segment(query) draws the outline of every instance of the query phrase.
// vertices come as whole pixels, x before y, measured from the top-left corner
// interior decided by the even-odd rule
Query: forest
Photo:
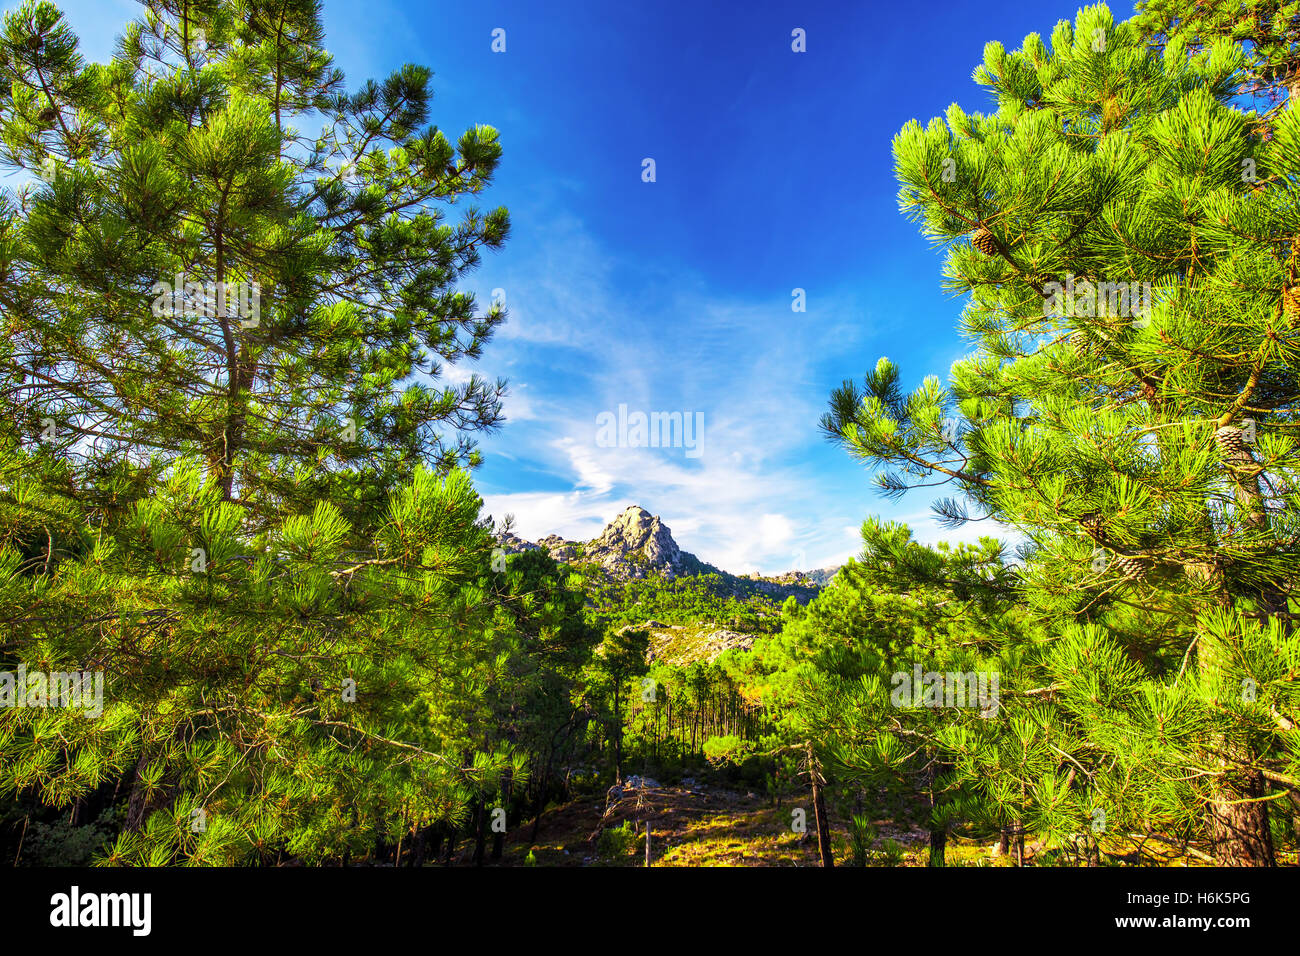
[[[884,357],[864,371],[849,357],[806,436],[857,463],[885,500],[929,494],[944,528],[986,527],[977,538],[924,543],[909,523],[875,515],[864,491],[856,553],[809,600],[783,599],[715,572],[619,576],[579,555],[500,548],[511,521],[489,513],[476,481],[485,435],[510,436],[506,381],[459,369],[487,354],[509,313],[465,289],[486,255],[509,260],[515,219],[505,206],[479,206],[508,153],[496,128],[435,126],[432,69],[410,64],[380,80],[346,78],[325,45],[328,10],[315,0],[144,0],[106,62],[91,62],[55,2],[6,4],[0,47],[0,396],[0,859],[6,867],[947,866],[1295,866],[1300,863],[1300,608],[1292,604],[1300,551],[1300,2],[1145,0],[1130,17],[1097,3],[1041,34],[989,39],[972,79],[988,110],[913,119],[891,141],[898,212],[940,256],[933,282],[952,294],[952,340],[967,350],[949,369],[910,368]]]

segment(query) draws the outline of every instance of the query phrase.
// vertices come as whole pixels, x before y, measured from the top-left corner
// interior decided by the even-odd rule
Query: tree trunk
[[[448,832],[442,864],[445,867],[449,867],[452,862],[458,837],[458,830],[453,827]]]
[[[929,836],[929,855],[928,866],[935,867],[942,867],[946,865],[945,853],[946,845],[946,830],[931,830]]]
[[[946,831],[946,826],[938,826],[934,819],[935,810],[939,799],[936,787],[936,780],[940,773],[944,769],[942,765],[936,764],[932,758],[928,775],[928,798],[931,814],[929,838],[929,855],[928,866],[935,867],[945,867]]]
[[[146,808],[146,798],[142,778],[143,772],[148,764],[148,755],[142,753],[137,763],[133,776],[125,821],[125,830],[130,831],[138,830],[143,821]]]
[[[555,748],[554,737],[548,749],[543,771],[538,786],[538,791],[534,807],[534,817],[529,839],[530,847],[536,843],[541,818],[545,810],[547,801]]]
[[[809,773],[811,781],[813,801],[818,838],[818,847],[822,868],[833,868],[834,864],[829,825],[823,790],[823,781],[820,774],[820,768],[813,753],[811,741],[806,746]]]
[[[1211,741],[1212,752],[1225,755],[1217,760],[1220,773],[1211,784],[1207,814],[1207,828],[1213,844],[1216,863],[1225,866],[1272,867],[1276,865],[1269,821],[1268,801],[1261,799],[1268,791],[1261,774],[1249,767],[1251,757],[1241,742],[1217,733]],[[1198,668],[1211,674],[1229,669],[1234,649],[1224,646],[1202,630],[1198,646]]]
[[[1223,866],[1254,867],[1271,867],[1276,865],[1267,802],[1262,799],[1267,789],[1261,775],[1247,771],[1227,773],[1214,789],[1209,811],[1209,825],[1216,864]]]
[[[415,832],[413,852],[409,856],[410,866],[416,868],[423,867],[425,858],[426,838],[429,827],[423,826],[418,826]]]
[[[487,810],[485,801],[477,799],[474,818],[475,824],[475,844],[471,863],[476,867],[481,867],[484,861],[486,841]]]
[[[615,736],[614,740],[616,779],[615,784],[621,784],[623,778],[622,771],[623,767],[622,742],[623,732],[620,707],[620,694],[616,686],[614,698]]]
[[[490,860],[495,863],[501,860],[503,852],[505,833],[501,831],[494,831],[493,836]]]

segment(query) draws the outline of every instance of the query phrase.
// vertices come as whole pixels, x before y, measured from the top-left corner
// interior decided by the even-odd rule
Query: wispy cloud
[[[489,347],[481,365],[506,368],[521,383],[523,414],[512,413],[517,397],[505,402],[512,423],[484,444],[489,462],[481,474],[488,510],[498,517],[514,513],[519,533],[534,539],[552,533],[587,539],[630,504],[640,504],[663,518],[681,546],[727,571],[768,573],[839,563],[858,550],[857,523],[867,512],[891,510],[870,498],[863,472],[823,441],[816,427],[829,387],[820,367],[827,355],[870,339],[869,324],[823,323],[815,314],[791,312],[789,290],[775,286],[765,301],[716,291],[688,271],[677,272],[670,284],[648,288],[635,267],[594,241],[573,217],[555,216],[544,244],[499,266],[488,264],[475,283],[484,302],[495,288],[505,289],[510,317],[505,333]],[[704,413],[699,457],[687,456],[685,448],[601,447],[597,440],[597,416],[623,405],[630,411]],[[838,299],[837,315],[854,309],[851,296]],[[496,449],[509,450],[509,463],[495,462]],[[936,526],[922,520],[917,533],[930,535]]]

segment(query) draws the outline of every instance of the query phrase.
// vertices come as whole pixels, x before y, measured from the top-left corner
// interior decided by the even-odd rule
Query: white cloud
[[[516,513],[520,535],[534,539],[553,533],[588,540],[629,504],[639,504],[662,518],[681,547],[727,571],[779,573],[806,562],[806,569],[837,564],[857,552],[858,521],[870,512],[897,510],[873,497],[862,469],[823,442],[816,426],[834,380],[827,382],[818,365],[868,336],[869,323],[841,321],[855,312],[852,296],[838,297],[832,322],[789,311],[789,290],[774,282],[771,297],[756,302],[718,292],[689,272],[659,275],[652,263],[623,263],[593,242],[573,217],[551,216],[542,247],[485,263],[474,290],[486,300],[493,288],[505,288],[510,321],[480,361],[485,368],[506,367],[527,380],[523,414],[515,414],[507,401],[508,426],[482,443],[489,460],[508,453],[511,467],[485,491],[491,513]],[[595,416],[622,404],[630,411],[704,413],[701,455],[688,459],[683,448],[598,447]]]
[[[567,455],[575,476],[575,487],[598,497],[606,495],[614,488],[615,482],[613,476],[601,466],[598,460],[599,452],[573,437],[565,437],[555,442]]]
[[[785,547],[793,535],[793,530],[790,520],[783,515],[777,514],[763,514],[759,522],[759,532],[762,544],[765,550],[771,550],[781,547]]]
[[[605,524],[617,514],[611,511],[612,504],[582,492],[559,493],[524,492],[517,493],[485,495],[485,513],[491,514],[498,523],[511,513],[516,517],[515,533],[528,540],[536,540],[551,534],[576,540],[587,540],[598,535]]]

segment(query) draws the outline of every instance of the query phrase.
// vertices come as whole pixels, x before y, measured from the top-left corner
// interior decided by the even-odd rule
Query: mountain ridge
[[[819,590],[830,583],[839,568],[823,568],[807,572],[794,570],[777,575],[736,575],[703,561],[678,545],[664,521],[641,506],[635,504],[629,506],[605,526],[601,534],[585,543],[551,534],[533,543],[508,531],[497,534],[498,544],[506,554],[535,549],[546,550],[554,560],[571,564],[595,564],[613,580],[623,581],[644,578],[656,573],[669,580],[685,575],[714,574],[731,583],[752,582],[759,591],[781,597],[763,585],[796,591]]]

